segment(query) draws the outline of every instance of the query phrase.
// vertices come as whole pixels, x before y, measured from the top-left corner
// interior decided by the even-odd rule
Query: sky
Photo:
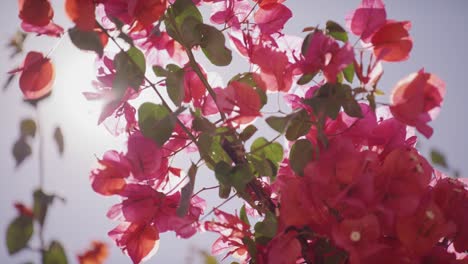
[[[54,192],[67,199],[65,204],[55,201],[49,212],[45,233],[46,240],[55,239],[62,241],[66,249],[70,263],[77,263],[76,254],[85,250],[93,239],[105,241],[112,249],[107,263],[131,263],[107,236],[107,232],[118,224],[105,217],[108,207],[119,202],[116,198],[101,197],[92,191],[89,180],[89,171],[97,165],[95,157],[101,157],[104,152],[111,149],[123,150],[123,138],[112,138],[102,126],[97,126],[100,105],[86,101],[82,95],[83,91],[92,91],[91,81],[94,75],[93,62],[95,55],[81,52],[72,46],[67,37],[57,45],[57,39],[32,37],[27,40],[25,50],[36,50],[46,53],[54,47],[51,57],[57,68],[56,80],[52,96],[40,106],[41,130],[45,139],[45,192]],[[468,163],[466,157],[468,127],[467,106],[468,90],[465,84],[468,32],[465,27],[468,23],[468,17],[464,14],[468,8],[468,2],[463,0],[436,1],[430,0],[386,0],[387,17],[397,20],[410,20],[413,26],[410,33],[414,41],[414,48],[408,61],[396,64],[384,63],[385,73],[379,87],[388,93],[400,79],[424,67],[426,71],[437,75],[447,83],[447,93],[442,110],[437,119],[429,124],[436,130],[430,141],[420,138],[419,147],[426,157],[430,149],[435,148],[444,153],[450,166],[460,171],[462,176],[468,174]],[[33,155],[17,169],[10,150],[18,136],[20,120],[38,115],[33,108],[22,102],[20,89],[15,81],[9,89],[0,93],[0,119],[2,127],[0,141],[0,263],[17,264],[32,261],[39,264],[39,257],[36,253],[24,252],[11,257],[7,253],[4,236],[8,224],[15,217],[16,212],[12,205],[16,200],[28,204],[32,204],[32,192],[39,184],[38,170],[37,141],[33,146]],[[308,26],[324,25],[329,18],[343,25],[345,15],[359,4],[359,0],[289,0],[284,3],[290,7],[294,15],[285,27],[285,32],[303,37],[302,29]],[[200,234],[188,240],[177,239],[172,233],[163,233],[159,251],[148,263],[199,263],[191,257],[198,255],[199,250],[208,250],[217,236],[213,234]],[[0,10],[0,45],[4,47],[9,39],[19,27],[16,1],[4,1]],[[17,66],[23,58],[24,54],[13,60],[9,59],[10,50],[0,48],[0,82],[6,79],[6,72]],[[61,125],[65,139],[65,154],[60,158],[53,140],[53,131],[57,125]],[[52,0],[57,11],[55,21],[66,28],[70,26],[62,11],[62,0]],[[204,170],[197,187],[215,185],[212,173]],[[242,63],[235,63],[227,68],[221,69],[215,68],[211,69],[222,73],[246,71]],[[217,191],[207,191],[203,197],[214,201]],[[228,210],[234,209],[235,202],[222,208]],[[217,204],[210,202],[208,209]]]

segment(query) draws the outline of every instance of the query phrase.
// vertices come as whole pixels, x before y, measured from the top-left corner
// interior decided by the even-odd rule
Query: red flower
[[[129,176],[130,172],[130,164],[126,158],[121,154],[115,151],[109,151],[104,154],[103,159],[98,161],[103,168],[96,169],[91,172],[91,177],[92,187],[94,191],[103,195],[111,195],[116,194],[123,190],[126,184],[125,178]]]
[[[49,0],[18,0],[19,8],[19,17],[23,22],[40,27],[43,27],[48,25],[54,16],[54,12],[50,3]]]
[[[33,210],[22,203],[18,202],[14,203],[14,206],[17,210],[20,215],[30,217],[28,218],[33,218],[34,216]]]
[[[457,231],[453,239],[454,248],[459,252],[463,252],[468,251],[468,228],[467,224],[468,218],[468,192],[464,184],[455,179],[444,178],[438,181],[434,188],[434,200],[443,212],[447,219],[454,222],[457,227]]]
[[[184,95],[185,93],[184,102],[187,103],[193,101],[195,107],[201,107],[201,101],[205,96],[206,92],[206,88],[205,86],[196,73],[191,67],[187,65],[184,69],[185,73],[184,74]],[[202,72],[205,77],[206,79],[206,73]]]
[[[107,258],[109,254],[109,250],[107,245],[105,243],[98,241],[93,241],[91,247],[92,245],[92,247],[82,254],[78,255],[78,260],[80,264],[103,264],[104,262]]]
[[[350,263],[361,263],[360,258],[372,254],[377,248],[377,240],[380,236],[380,228],[378,220],[375,215],[370,214],[356,219],[345,219],[336,226],[334,228],[332,234],[333,239],[337,245],[347,250],[350,254]]]
[[[143,225],[127,223],[123,223],[114,229],[109,232],[109,236],[115,240],[117,244],[125,253],[129,255],[132,260],[134,264],[140,263],[144,260],[148,259],[155,254],[159,246],[159,232],[156,226],[148,224]]]
[[[76,24],[77,28],[83,31],[90,31],[94,30],[96,24],[95,11],[95,7],[94,0],[65,0],[65,9],[68,16],[72,21]]]
[[[408,21],[399,22],[393,21],[387,21],[385,25],[380,28],[372,37],[371,42],[373,45],[373,50],[378,60],[388,61],[391,62],[402,61],[408,59],[410,51],[412,50],[413,42],[408,32],[411,27],[411,23]]]
[[[141,28],[146,28],[151,26],[155,22],[159,20],[159,19],[164,13],[166,9],[166,0],[129,0],[128,3],[128,10],[130,15],[137,21],[139,25],[137,25],[133,30],[138,30]]]
[[[436,76],[432,74],[424,72],[422,68],[418,73],[414,73],[397,83],[396,87],[393,90],[391,97],[392,104],[390,107],[392,114],[399,120],[407,125],[416,127],[416,129],[428,138],[432,135],[433,129],[429,126],[426,123],[435,118],[442,103],[445,93],[445,83]]]
[[[279,217],[280,229],[283,230],[290,226],[300,227],[309,226],[311,229],[320,234],[328,234],[331,229],[331,227],[335,222],[323,201],[310,189],[311,185],[304,182],[306,181],[297,178],[290,179],[286,185],[282,187],[280,201],[280,213]]]
[[[425,158],[418,154],[417,150],[413,148],[407,147],[395,149],[386,156],[379,173],[376,177],[376,192],[382,196],[382,202],[385,207],[389,208],[399,215],[409,215],[413,213],[419,205],[421,197],[425,193],[430,182],[433,170]]]
[[[26,57],[22,67],[9,73],[13,73],[21,71],[19,82],[20,89],[22,90],[25,99],[30,100],[35,100],[39,99],[43,97],[51,92],[53,83],[55,76],[55,70],[53,65],[49,58],[44,57],[42,53],[36,52],[29,52]]]
[[[421,256],[427,254],[436,244],[443,237],[451,234],[455,231],[455,227],[453,223],[447,221],[443,213],[437,205],[432,201],[428,200],[421,203],[417,211],[413,215],[405,217],[400,217],[397,219],[396,228],[398,237],[402,244],[408,248],[416,254]]]
[[[19,17],[22,21],[21,26],[24,31],[28,32],[32,32],[36,33],[40,35],[43,34],[51,36],[58,37],[63,34],[64,31],[63,28],[53,23],[52,19],[54,15],[54,12],[50,3],[49,0],[18,0],[19,8]]]
[[[282,233],[276,236],[268,243],[267,250],[267,263],[272,264],[284,264],[297,263],[296,260],[300,259],[301,253],[301,245],[296,238],[298,234],[294,230],[286,233]]]

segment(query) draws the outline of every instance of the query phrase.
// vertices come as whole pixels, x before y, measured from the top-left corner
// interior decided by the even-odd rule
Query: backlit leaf
[[[268,159],[275,163],[276,163],[280,162],[283,158],[283,148],[281,144],[277,142],[271,142],[271,143],[266,139],[264,137],[260,137],[255,140],[250,147],[251,153],[254,156],[261,159]]]
[[[92,51],[96,52],[101,58],[103,56],[104,50],[103,44],[100,37],[98,33],[94,31],[82,31],[80,30],[76,27],[69,29],[68,33],[73,44],[78,48],[82,50],[88,51]]]
[[[246,141],[252,137],[258,129],[253,125],[249,125],[240,133],[239,137],[242,141]]]
[[[44,252],[43,256],[43,260],[42,263],[45,264],[68,264],[67,255],[66,257],[65,251],[63,247],[60,243],[56,241],[52,241],[48,249]]]
[[[32,150],[30,145],[26,142],[26,137],[22,137],[16,141],[13,147],[12,153],[14,158],[15,158],[16,163],[16,167],[20,166],[24,160],[32,154]]]
[[[54,132],[54,139],[58,148],[59,153],[62,155],[64,151],[64,139],[63,134],[60,127],[56,127],[56,128]]]
[[[187,214],[190,204],[193,193],[195,182],[195,178],[198,168],[193,162],[188,172],[188,176],[189,182],[182,188],[181,193],[181,197],[178,208],[177,208],[176,212],[179,217],[183,217]]]
[[[290,122],[286,130],[286,135],[285,133],[286,138],[290,141],[293,141],[300,137],[305,135],[309,132],[312,125],[310,118],[306,110],[302,110],[298,112],[290,115]]]
[[[310,141],[306,139],[301,139],[297,141],[296,141],[292,147],[290,153],[289,157],[289,161],[290,165],[294,172],[300,176],[303,176],[303,171],[305,167],[312,158],[313,156],[313,147]]]
[[[151,103],[147,102],[147,103],[142,104],[138,110],[138,118],[139,126],[144,136],[153,140],[160,146],[164,145],[164,144],[171,136],[175,126],[176,122],[176,118],[173,113],[171,113],[164,106]]]
[[[27,136],[34,137],[36,133],[36,129],[37,129],[35,121],[31,119],[25,119],[21,121],[20,127],[21,135],[23,136]]]
[[[348,41],[348,36],[346,31],[342,26],[337,23],[333,21],[327,21],[326,26],[326,28],[327,34],[336,39],[341,41],[346,42]]]
[[[40,225],[43,225],[47,214],[48,208],[52,203],[54,199],[54,195],[49,195],[40,190],[41,189],[34,191],[33,196],[34,200],[33,211],[35,219],[39,222]]]
[[[223,33],[216,28],[209,25],[203,24],[199,25],[199,29],[202,35],[202,39],[200,45],[202,48],[202,50],[206,56],[210,61],[212,63],[217,66],[225,66],[229,65],[232,60],[232,51],[225,47],[225,38]]]
[[[262,221],[257,223],[254,228],[255,230],[255,241],[258,243],[265,244],[269,241],[276,235],[278,227],[278,223],[276,218],[274,214],[269,211],[267,211],[265,217],[266,218]]]
[[[439,151],[435,149],[432,149],[430,153],[430,157],[433,164],[440,166],[444,168],[448,168],[448,165],[445,156]]]
[[[24,215],[20,215],[15,219],[11,222],[7,229],[6,234],[6,243],[8,251],[10,255],[14,254],[20,251],[26,247],[28,243],[32,236],[34,229],[33,223],[33,219],[29,217]]]
[[[114,66],[116,70],[116,74],[113,85],[117,90],[124,91],[127,87],[131,87],[138,92],[140,86],[143,82],[145,78],[146,64],[144,55],[139,49],[135,47],[131,47],[128,51],[122,51],[115,56],[114,61]]]

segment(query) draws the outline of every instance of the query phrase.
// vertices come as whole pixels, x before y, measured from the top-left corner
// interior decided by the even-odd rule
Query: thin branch
[[[200,219],[199,221],[203,221],[204,220],[216,210],[218,209],[234,198],[237,194],[238,193],[236,193],[232,195],[228,198],[222,202],[222,203],[215,207]]]
[[[197,192],[192,195],[192,197],[193,197],[199,194],[204,191],[216,189],[220,187],[219,185],[215,186],[209,187],[204,187]]]

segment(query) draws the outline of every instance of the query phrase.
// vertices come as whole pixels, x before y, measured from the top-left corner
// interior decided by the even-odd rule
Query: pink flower
[[[126,157],[129,161],[131,165],[131,171],[134,178],[140,181],[147,180],[156,180],[160,182],[164,180],[168,172],[167,158],[164,158],[163,151],[154,141],[143,136],[140,132],[136,131],[129,136],[128,145],[128,150]]]
[[[335,39],[325,35],[320,31],[317,31],[310,36],[310,43],[302,61],[301,62],[302,70],[304,74],[310,73],[312,74],[322,70],[327,81],[327,82],[335,83],[337,74],[354,61],[354,52],[352,47],[348,42],[341,48]]]
[[[242,239],[245,237],[252,238],[252,234],[250,231],[250,226],[235,215],[229,214],[218,209],[213,210],[218,221],[205,222],[205,228],[207,231],[216,232],[222,235],[213,243],[212,250],[212,254],[216,255],[220,254],[225,251],[229,251],[224,258],[228,257],[230,255],[234,255],[238,257],[243,260],[247,260],[249,258],[248,253],[248,247],[244,244]]]
[[[370,39],[375,32],[386,23],[386,12],[384,3],[380,0],[362,0],[362,1],[358,8],[346,16],[346,22],[347,26],[351,29],[352,33],[358,36],[365,42],[369,42]]]
[[[293,16],[291,10],[282,4],[271,4],[268,9],[260,9],[255,13],[254,18],[255,22],[260,29],[261,33],[269,35],[275,33],[281,32],[284,27],[285,23]]]

